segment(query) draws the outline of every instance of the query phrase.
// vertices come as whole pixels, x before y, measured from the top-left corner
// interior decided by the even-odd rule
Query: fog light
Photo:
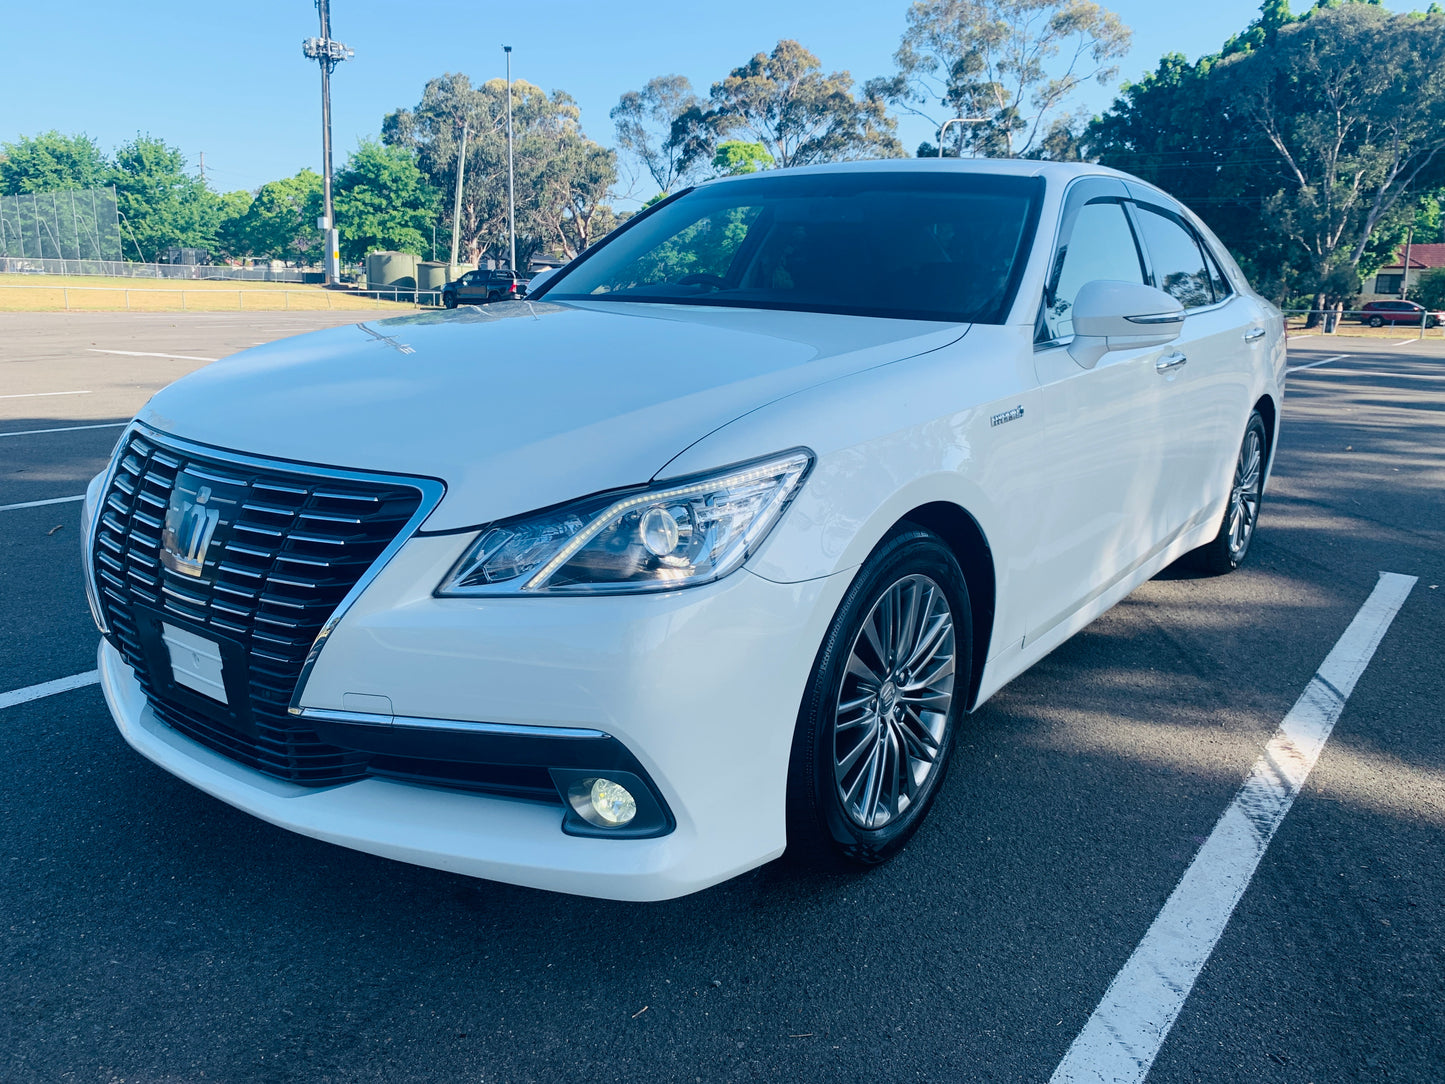
[[[637,804],[631,792],[617,782],[604,778],[590,778],[577,781],[569,789],[569,798],[573,807],[580,816],[591,824],[606,828],[623,827],[633,820],[637,812]]]

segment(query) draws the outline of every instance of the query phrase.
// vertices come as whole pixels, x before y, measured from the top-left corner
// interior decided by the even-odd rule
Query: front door
[[[1067,351],[1073,336],[1071,308],[1080,287],[1097,279],[1145,283],[1141,252],[1124,205],[1127,194],[1121,181],[1091,179],[1074,184],[1065,203],[1059,235],[1036,338],[1035,367],[1042,393],[1047,451],[1039,493],[1038,540],[1031,572],[1029,641],[1035,641],[1074,619],[1156,551],[1165,528],[1155,503],[1161,484],[1163,384],[1155,367],[1170,347],[1114,351],[1104,355],[1093,368],[1083,368]]]

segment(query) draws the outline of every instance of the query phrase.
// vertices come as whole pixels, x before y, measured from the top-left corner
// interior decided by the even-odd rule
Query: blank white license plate
[[[162,621],[162,638],[168,647],[173,678],[176,684],[189,688],[222,704],[228,704],[223,677],[222,659],[219,645],[215,642]]]

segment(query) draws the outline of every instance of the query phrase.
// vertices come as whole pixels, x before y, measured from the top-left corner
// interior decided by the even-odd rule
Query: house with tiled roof
[[[1401,246],[1391,264],[1381,267],[1373,277],[1365,281],[1365,292],[1360,299],[1364,302],[1399,298],[1408,272],[1408,285],[1411,296],[1422,275],[1431,270],[1445,268],[1445,243],[1424,243],[1409,246],[1409,269],[1405,268],[1405,246]]]

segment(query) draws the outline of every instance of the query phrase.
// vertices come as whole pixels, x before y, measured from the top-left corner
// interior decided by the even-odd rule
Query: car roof
[[[992,158],[914,158],[910,159],[881,159],[787,168],[784,172],[790,175],[816,175],[872,173],[958,173],[1031,177],[1040,177],[1059,183],[1083,176],[1105,176],[1141,183],[1140,179],[1126,173],[1090,163],[1074,163]],[[744,184],[760,179],[779,176],[779,170],[767,170],[754,173],[704,182],[699,187],[723,184]]]

